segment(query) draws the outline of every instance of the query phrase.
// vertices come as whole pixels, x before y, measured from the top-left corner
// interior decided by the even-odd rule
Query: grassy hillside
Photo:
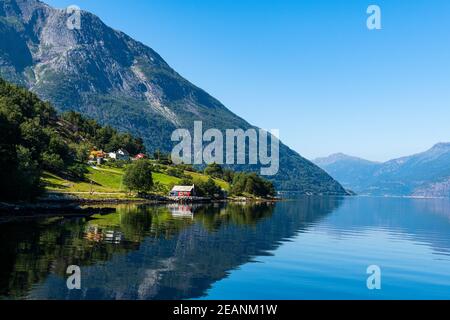
[[[133,155],[146,151],[140,139],[126,133],[122,133],[108,126],[103,126],[92,120],[75,113],[58,114],[54,108],[49,104],[40,100],[37,96],[22,88],[10,84],[0,79],[0,200],[7,201],[27,201],[33,199],[42,193],[40,181],[43,176],[48,179],[50,187],[55,188],[62,185],[64,189],[73,188],[71,183],[62,181],[58,177],[73,181],[91,181],[86,179],[85,174],[92,174],[92,180],[100,179],[99,184],[116,190],[121,180],[120,173],[111,172],[106,178],[96,177],[97,173],[86,169],[90,151],[94,149],[111,150],[126,149]],[[90,188],[82,183],[78,187],[83,191]],[[51,172],[54,176],[48,174],[44,172]]]
[[[183,165],[173,166],[170,157],[159,152],[153,155],[155,160],[142,160],[135,162],[128,162],[123,160],[106,162],[102,165],[90,166],[91,160],[103,159],[98,150],[108,151],[122,149],[128,150],[131,156],[139,154],[152,158],[145,150],[142,140],[126,133],[122,133],[110,127],[100,125],[95,121],[73,112],[58,114],[50,104],[42,102],[34,94],[0,79],[0,171],[0,201],[30,201],[42,195],[44,191],[56,193],[75,194],[82,198],[89,198],[93,199],[133,197],[129,190],[167,195],[173,186],[177,184],[189,185],[195,184],[200,195],[207,197],[223,197],[222,188],[236,195],[248,193],[263,197],[274,195],[275,191],[271,183],[262,179],[255,174],[239,174],[215,165],[208,166],[203,173],[192,167]],[[146,165],[144,171],[136,171],[142,164]],[[140,182],[136,185],[136,178],[129,179],[134,174]]]
[[[122,180],[126,168],[112,168],[105,166],[100,167],[87,167],[88,172],[85,176],[85,181],[71,181],[54,174],[48,172],[44,172],[42,179],[47,191],[74,194],[90,194],[91,192],[95,194],[104,194],[110,196],[125,197],[128,192],[123,185]],[[162,195],[166,195],[166,191],[170,190],[173,186],[181,182],[181,179],[165,173],[153,172],[153,182],[163,186],[165,190],[159,190],[154,193]],[[184,174],[192,177],[196,181],[200,180],[207,181],[209,177],[200,173],[185,171]],[[214,179],[216,184],[225,190],[230,190],[230,184],[220,179]],[[166,170],[170,168],[169,166],[158,165]]]

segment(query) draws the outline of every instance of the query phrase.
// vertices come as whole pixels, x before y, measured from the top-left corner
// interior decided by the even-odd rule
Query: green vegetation
[[[121,131],[141,136],[147,149],[153,153],[156,149],[166,153],[171,152],[173,145],[169,139],[174,130],[180,127],[188,129],[192,135],[194,121],[201,120],[205,129],[215,128],[223,132],[228,129],[250,129],[254,127],[246,121],[232,113],[219,101],[182,77],[174,70],[152,49],[114,30],[97,20],[95,29],[83,28],[70,45],[77,47],[76,54],[60,56],[58,60],[50,58],[58,54],[62,44],[58,41],[61,28],[65,28],[64,21],[46,21],[54,15],[40,15],[40,12],[54,12],[48,7],[34,1],[26,15],[19,14],[17,10],[6,10],[4,16],[0,21],[0,75],[12,82],[26,86],[50,102],[61,112],[75,110],[103,124],[107,124]],[[277,189],[297,191],[304,194],[346,195],[346,191],[333,179],[322,170],[286,146],[281,143],[279,150],[280,169],[277,175],[268,178],[276,185]],[[148,101],[148,91],[142,83],[152,87],[165,109],[164,114],[151,107]],[[235,165],[233,171],[260,172],[260,165]],[[128,85],[124,86],[117,78],[117,74],[129,75]],[[46,26],[47,41],[43,41],[41,24]],[[94,37],[99,41],[95,44],[87,43],[83,40]],[[102,64],[102,68],[91,67]],[[70,51],[70,46],[62,48]],[[26,17],[39,17],[30,20]],[[25,5],[27,1],[20,1]]]
[[[254,173],[235,173],[234,176],[231,191],[232,194],[239,195],[243,195],[247,194],[254,195],[260,197],[271,197],[275,196],[276,192],[273,184],[269,181],[263,179]]]
[[[142,141],[128,134],[118,132],[110,127],[102,127],[93,120],[86,119],[74,112],[69,112],[59,117],[52,106],[39,100],[36,95],[0,79],[0,181],[0,200],[11,201],[25,200],[29,202],[44,191],[41,179],[45,170],[49,183],[58,185],[57,181],[51,181],[60,179],[86,183],[86,175],[89,171],[86,165],[86,161],[92,148],[127,148],[132,152],[145,152]],[[111,178],[117,186],[118,182],[117,176]],[[111,184],[107,181],[101,181],[101,184]],[[95,177],[89,181],[96,181]]]
[[[206,175],[219,179],[231,185],[229,191],[231,195],[242,196],[247,196],[249,195],[259,197],[273,197],[276,193],[275,188],[272,182],[266,180],[254,173],[240,172],[241,173],[234,172],[228,169],[224,169],[219,165],[214,163],[207,166],[204,171]]]
[[[207,166],[204,171],[205,174],[211,177],[220,178],[222,178],[224,173],[223,168],[219,165],[215,163],[214,163]]]
[[[0,173],[0,200],[7,201],[32,200],[46,190],[65,193],[82,194],[90,198],[104,194],[116,194],[115,198],[127,197],[127,191],[165,195],[177,184],[188,185],[195,185],[200,196],[216,198],[223,197],[225,191],[234,195],[251,195],[259,197],[273,196],[274,192],[273,185],[255,174],[237,174],[216,164],[207,165],[202,174],[190,165],[173,165],[170,156],[159,151],[154,152],[154,160],[124,161],[114,161],[92,167],[86,164],[92,150],[115,150],[123,148],[132,154],[145,153],[142,140],[127,133],[121,133],[108,126],[103,127],[93,120],[85,118],[74,112],[67,112],[59,117],[52,106],[39,100],[35,95],[0,79],[0,164],[2,169]]]
[[[57,154],[53,154],[57,147],[57,138],[50,128],[50,122],[54,120],[56,116],[50,105],[41,101],[35,96],[27,91],[8,84],[0,79],[0,135],[1,139],[0,146],[0,200],[16,200],[23,199],[30,200],[40,192],[40,178],[43,168],[47,166],[64,164],[64,160]]]
[[[145,160],[139,160],[132,164],[127,167],[123,180],[124,185],[131,191],[137,191],[141,193],[144,192],[150,192],[153,186],[152,169],[152,165],[149,161]]]
[[[141,153],[145,153],[145,148],[141,138],[137,138],[128,133],[121,133],[109,126],[101,126],[94,120],[85,118],[81,114],[71,111],[62,114],[62,118],[70,128],[72,132],[76,133],[85,141],[89,141],[88,146],[90,148],[95,148],[99,150],[115,151],[122,148],[134,155]],[[82,150],[84,155],[88,154],[85,151]]]
[[[192,176],[193,181],[197,183],[201,182],[205,182],[208,181],[209,177],[203,174],[195,172],[189,172],[187,173],[191,178]],[[229,191],[230,189],[230,184],[227,182],[219,178],[213,178],[214,182],[220,187],[225,190]]]
[[[107,164],[88,168],[86,176],[84,181],[72,181],[64,179],[48,172],[44,173],[43,180],[47,189],[52,191],[77,194],[78,193],[97,193],[96,197],[101,197],[102,193],[111,195],[112,194],[117,194],[113,197],[120,198],[130,197],[126,193],[131,190],[143,193],[147,192],[162,195],[167,195],[174,185],[195,185],[199,196],[210,197],[222,197],[224,190],[232,196],[261,197],[272,197],[275,193],[273,186],[270,182],[261,178],[257,175],[253,173],[233,173],[233,182],[229,183],[219,178],[213,178],[201,173],[188,171],[183,171],[184,178],[179,178],[171,175],[174,169],[180,170],[178,167],[163,165],[154,160],[140,160],[131,164],[127,164],[122,168],[111,168],[111,164]],[[147,174],[147,178],[141,180],[143,187],[128,187],[126,180],[127,173],[134,176],[139,180]],[[150,188],[149,184],[150,179],[153,182]],[[139,170],[140,174],[136,174]]]
[[[122,184],[123,172],[114,173],[109,170],[88,168],[88,173],[86,176],[84,181],[71,181],[60,177],[54,174],[48,172],[44,172],[42,180],[47,190],[56,192],[75,193],[120,193],[125,191]]]
[[[86,193],[85,197],[89,193],[96,193],[100,197],[102,193],[115,194],[114,197],[126,197],[129,190],[124,183],[124,176],[127,169],[130,165],[126,165],[122,168],[111,168],[109,164],[94,167],[88,167],[84,181],[71,181],[48,172],[44,172],[42,180],[47,190],[55,192],[71,193],[75,194],[80,193]],[[168,173],[172,167],[159,164],[154,161],[148,161],[152,166],[152,175],[153,185],[150,192],[162,195],[167,195],[174,185],[189,185],[194,184],[199,187],[207,183],[210,178],[202,174],[185,171],[186,178],[182,179],[169,175]],[[229,191],[231,187],[227,182],[219,179],[213,179],[217,191],[222,189]],[[159,172],[154,171],[156,166]]]
[[[197,191],[200,196],[215,198],[222,198],[225,196],[224,195],[221,188],[216,184],[212,178],[209,178],[206,182],[202,181],[198,182],[196,186]]]
[[[189,227],[196,223],[203,225],[205,230],[204,237],[216,237],[228,232],[228,241],[222,242],[233,251],[254,249],[255,244],[266,247],[281,236],[268,229],[259,231],[261,241],[255,241],[254,236],[258,222],[271,216],[274,207],[266,204],[259,204],[242,206],[230,204],[226,207],[213,205],[190,207],[195,214],[195,220],[174,218],[168,207],[125,205],[118,206],[116,213],[105,215],[95,215],[89,218],[65,219],[58,217],[33,219],[24,223],[0,223],[0,233],[2,237],[2,262],[4,267],[0,269],[0,299],[25,299],[35,285],[44,282],[51,273],[65,278],[68,265],[78,265],[84,267],[101,264],[126,255],[136,251],[145,246],[151,253],[148,257],[150,264],[162,265],[167,259],[167,252],[173,249],[173,242],[182,241],[183,232],[197,232]],[[238,264],[237,258],[249,256],[247,254],[228,255],[219,250],[222,256],[207,263],[206,258],[211,257],[210,252],[217,252],[217,248],[208,247],[196,237],[195,247],[190,247],[193,262],[201,268],[197,274],[226,275],[221,271],[217,272],[215,268],[229,269]],[[183,277],[191,275],[192,265],[180,263],[176,265]],[[138,272],[125,272],[126,279],[119,278],[128,283]],[[248,232],[235,233],[235,226],[248,227]],[[112,233],[119,236],[118,241],[112,242],[106,235]],[[115,265],[108,272],[121,272],[122,268]],[[227,259],[234,259],[226,264]],[[224,230],[218,234],[218,230]],[[282,230],[287,230],[285,226]]]

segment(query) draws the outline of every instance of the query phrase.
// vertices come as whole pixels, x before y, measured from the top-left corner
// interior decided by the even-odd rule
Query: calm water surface
[[[0,221],[0,299],[450,299],[450,200],[427,200],[353,197],[355,198],[302,198],[276,204],[245,205],[175,206],[150,207],[128,206],[118,207],[115,214],[99,215],[88,218],[43,218],[24,221]],[[82,290],[69,291],[66,286],[66,268],[70,265],[80,265],[82,272]],[[382,271],[382,289],[373,291],[366,289],[367,269],[371,265],[378,265]]]

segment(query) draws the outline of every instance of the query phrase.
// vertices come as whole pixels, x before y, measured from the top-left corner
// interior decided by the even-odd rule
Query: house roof
[[[134,157],[137,158],[144,158],[147,156],[145,154],[141,153],[138,154]]]
[[[174,186],[174,187],[171,192],[192,192],[195,188],[194,184],[193,186]]]
[[[117,152],[117,153],[121,153],[125,155],[129,155],[129,152],[127,150],[123,149],[119,149]]]
[[[116,151],[109,152],[110,155],[122,155],[129,156],[129,153],[124,149],[120,149]]]

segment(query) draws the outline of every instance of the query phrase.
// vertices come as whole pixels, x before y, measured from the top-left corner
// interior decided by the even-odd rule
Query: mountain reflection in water
[[[19,221],[0,225],[2,243],[0,250],[2,263],[0,271],[0,295],[9,298],[90,299],[180,299],[201,297],[215,281],[225,278],[231,270],[251,261],[256,257],[267,255],[284,241],[312,223],[335,210],[342,200],[327,198],[306,201],[301,209],[279,210],[274,214],[275,204],[237,204],[146,206],[118,206],[116,214],[96,215],[88,219],[84,218],[71,219],[55,218],[23,222]],[[70,265],[79,265],[82,270],[82,291],[68,291],[66,287],[66,268]]]
[[[86,218],[42,218],[25,221],[15,220],[0,222],[0,299],[270,299],[450,299],[450,199],[427,199],[300,197],[294,200],[272,204],[231,204],[147,206],[118,206],[115,214],[97,215]],[[374,264],[382,268],[382,291],[372,291],[366,288],[367,267]],[[66,268],[71,265],[81,266],[81,290],[68,291],[66,284]]]

